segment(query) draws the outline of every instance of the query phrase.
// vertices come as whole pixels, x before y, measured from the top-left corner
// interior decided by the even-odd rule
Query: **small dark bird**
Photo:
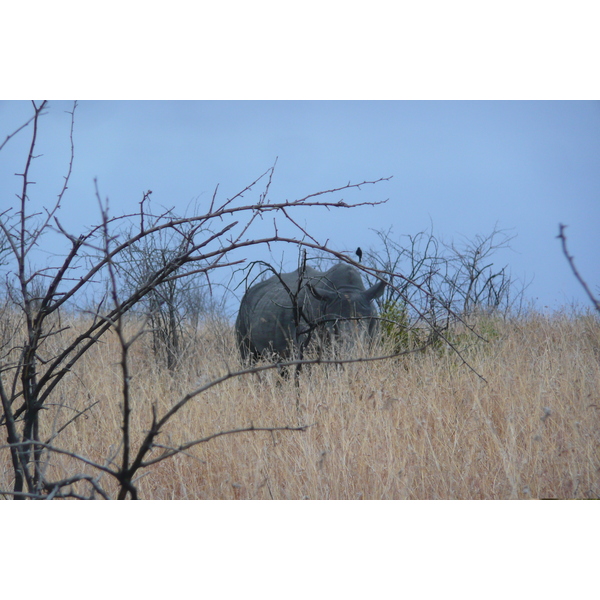
[[[360,247],[358,247],[355,253],[358,257],[358,261],[360,264],[362,257],[362,251]]]

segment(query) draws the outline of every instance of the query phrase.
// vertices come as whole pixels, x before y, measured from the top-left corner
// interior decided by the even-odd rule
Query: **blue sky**
[[[374,201],[389,199],[385,205],[340,211],[302,211],[300,221],[323,242],[326,238],[334,249],[352,251],[357,247],[377,249],[375,230],[393,229],[394,238],[433,228],[434,234],[448,242],[490,233],[496,226],[516,236],[510,250],[496,253],[497,266],[509,265],[513,277],[530,284],[526,294],[541,308],[588,301],[569,270],[556,238],[559,223],[567,224],[570,249],[581,272],[596,292],[600,283],[600,112],[599,102],[511,101],[82,101],[76,110],[74,172],[63,205],[61,223],[76,234],[98,219],[93,180],[97,178],[102,197],[108,197],[112,214],[134,211],[145,190],[152,189],[153,202],[183,212],[207,206],[217,183],[222,200],[241,190],[278,160],[270,196],[274,200],[293,199],[341,185],[392,176],[391,181],[364,187],[360,193],[337,194],[335,200]],[[35,162],[34,202],[53,200],[60,188],[68,160],[69,102],[53,101],[43,121],[39,149],[43,156]],[[20,180],[12,174],[21,171],[30,133],[23,132],[0,152],[0,196],[3,207],[11,205]],[[28,118],[31,110],[28,102],[8,101],[0,102],[0,135],[2,139]],[[247,257],[280,262],[282,250],[275,248],[271,256],[265,247]],[[283,264],[295,268],[296,252],[289,248],[284,251]],[[255,231],[257,235],[270,231],[270,221]]]

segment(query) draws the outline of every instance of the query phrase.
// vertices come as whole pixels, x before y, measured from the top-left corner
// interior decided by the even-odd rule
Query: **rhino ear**
[[[318,290],[311,284],[306,284],[309,291],[317,300],[322,301],[330,301],[334,300],[337,296],[337,294],[328,290],[322,289]]]
[[[380,297],[383,293],[387,284],[383,279],[364,292],[368,301],[371,301],[375,299]]]

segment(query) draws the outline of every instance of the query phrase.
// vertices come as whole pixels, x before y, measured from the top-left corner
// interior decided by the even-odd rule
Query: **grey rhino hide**
[[[339,333],[357,318],[366,323],[369,334],[373,334],[375,326],[375,311],[372,301],[383,294],[386,282],[380,281],[367,290],[358,271],[348,264],[339,263],[324,273],[309,267],[305,268],[302,280],[298,271],[274,276],[249,288],[242,299],[235,327],[237,339],[243,360],[256,358],[269,353],[274,353],[282,358],[288,358],[297,353],[299,348],[307,341],[307,335],[318,325],[332,333]],[[293,296],[298,297],[294,303]],[[297,314],[295,319],[294,306]]]

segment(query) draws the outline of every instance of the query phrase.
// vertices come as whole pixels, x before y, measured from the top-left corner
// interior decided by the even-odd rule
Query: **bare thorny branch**
[[[557,236],[561,242],[563,253],[565,256],[573,273],[577,280],[581,285],[591,301],[595,309],[600,313],[600,300],[593,295],[587,284],[580,274],[575,265],[573,256],[569,252],[567,246],[567,239],[565,233],[564,233],[566,226],[562,224],[559,224],[559,235]]]

